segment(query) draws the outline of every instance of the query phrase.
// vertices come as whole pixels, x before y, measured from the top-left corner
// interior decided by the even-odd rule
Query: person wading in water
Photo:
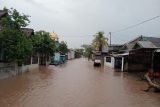
[[[159,80],[159,83],[160,81],[160,71],[156,71],[155,69],[155,72],[152,68],[150,69],[149,69],[145,75],[144,75],[146,79],[148,82],[148,88],[143,91],[146,91],[147,92],[151,90],[152,88],[154,92],[160,92],[160,83],[159,84],[158,81],[155,80]]]

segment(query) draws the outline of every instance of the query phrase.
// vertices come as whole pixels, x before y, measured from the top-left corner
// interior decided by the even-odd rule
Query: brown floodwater
[[[94,68],[93,63],[81,58],[82,59],[77,59],[69,61],[65,64],[57,67],[53,66],[47,67],[49,68],[41,67],[37,70],[21,75],[6,79],[0,81],[0,107],[160,107],[160,93],[146,92],[140,91],[146,87],[146,83],[132,76],[127,73],[115,72],[111,69],[106,67]]]

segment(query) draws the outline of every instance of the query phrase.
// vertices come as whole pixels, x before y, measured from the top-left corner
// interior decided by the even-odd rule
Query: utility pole
[[[110,40],[110,47],[111,45],[111,32],[109,32]]]

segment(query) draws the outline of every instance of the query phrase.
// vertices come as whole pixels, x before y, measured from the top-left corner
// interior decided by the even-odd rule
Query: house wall
[[[150,67],[151,69],[152,61],[152,54],[154,50],[155,49],[151,49],[143,48],[142,49],[138,49],[136,50],[130,51],[129,55],[128,66],[128,70],[131,71],[145,71],[149,69]]]
[[[68,52],[67,57],[68,60],[72,59],[71,58],[70,52]]]
[[[75,57],[75,52],[72,50],[68,52],[68,60],[76,58]]]
[[[39,57],[38,59],[38,63],[34,64],[36,63],[32,63],[32,58],[31,56],[31,61],[30,59],[31,63],[27,65],[18,66],[14,63],[0,63],[0,79],[8,78],[9,77],[16,76],[16,75],[24,73],[29,71],[33,71],[39,67]]]
[[[54,61],[58,61],[59,63],[60,59],[60,53],[55,53],[54,56]]]
[[[111,59],[111,61],[109,62],[106,61],[107,57],[104,57],[104,65],[109,67],[114,68],[114,65],[115,61],[114,57],[110,57]]]
[[[9,77],[17,75],[18,72],[17,71],[15,68],[15,64],[11,63],[2,63],[1,61],[0,66],[0,79],[8,78]]]
[[[71,59],[74,59],[75,57],[75,52],[73,51],[71,51]]]
[[[153,70],[157,72],[160,72],[160,52],[154,52],[154,56],[153,59],[154,57],[153,64]]]

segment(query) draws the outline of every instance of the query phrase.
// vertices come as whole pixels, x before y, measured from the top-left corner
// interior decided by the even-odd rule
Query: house
[[[133,48],[136,43],[141,40],[144,39],[141,35],[140,37],[138,37],[128,42],[123,45],[114,45],[110,46],[110,50],[109,53],[110,51],[110,56],[112,60],[110,61],[112,62],[107,62],[107,59],[105,63],[105,64],[117,70],[118,71],[128,71],[128,63],[129,53]]]
[[[116,71],[127,71],[128,69],[128,57],[129,53],[123,53],[119,54],[113,54],[114,60],[114,68],[118,70]]]
[[[108,48],[108,52],[111,53],[119,53],[119,52],[123,46],[124,45],[116,44],[111,44],[113,45],[109,45]]]
[[[110,68],[114,68],[115,59],[114,58],[112,55],[108,55],[104,57],[104,65],[110,67]]]
[[[142,36],[142,35],[133,40],[127,43],[123,46],[122,51],[126,51],[129,52],[128,61],[128,71],[144,71],[149,70],[147,69],[154,67],[157,63],[160,67],[159,61],[157,61],[159,57],[160,54],[157,52],[156,51],[159,47],[160,49],[160,38],[154,37],[150,37]],[[158,62],[156,63],[153,62]],[[154,56],[156,57],[153,57]]]
[[[34,30],[30,28],[21,28],[21,30],[25,33],[27,34],[25,35],[32,37],[30,36],[34,36]]]
[[[126,62],[128,53],[120,53],[120,49],[121,49],[123,45],[122,45],[112,44],[114,45],[110,45],[108,48],[108,53],[104,58],[104,65],[112,68],[119,69],[122,71],[124,71],[124,64],[125,66],[124,62]]]
[[[51,58],[51,64],[56,65],[58,65],[65,62],[65,56],[62,52],[61,53],[58,49],[61,43],[59,41],[58,35],[54,32],[50,33],[50,35],[51,39],[55,40],[56,49],[57,49],[55,53],[53,53],[53,56]]]
[[[38,55],[29,55],[29,56],[24,63],[25,64],[20,65],[22,66],[17,66],[17,64],[10,62],[6,61],[3,56],[4,56],[3,51],[3,46],[0,45],[0,76],[1,74],[0,79],[1,77],[4,78],[11,76],[16,75],[20,73],[27,72],[25,71],[30,71],[34,69],[39,67],[39,59]],[[25,35],[29,37],[34,36],[34,30],[30,28],[21,28],[21,30],[25,33],[27,34]],[[0,10],[0,29],[2,29],[3,25],[1,23],[1,19],[7,16],[9,14],[6,11]]]
[[[104,61],[104,65],[105,65],[112,68],[117,69],[118,72],[118,70],[121,71],[127,71],[128,67],[128,62],[127,64],[128,60],[128,57],[129,53],[123,53],[121,54],[111,54],[107,56],[105,56]]]
[[[153,59],[155,62],[157,60],[156,57],[159,58],[159,53],[157,52],[154,58],[154,60],[153,58],[154,54],[153,54],[159,47],[160,49],[160,38],[154,37],[152,37],[140,36],[136,38],[121,46],[120,50],[119,48],[119,53],[117,50],[117,52],[112,50],[109,55],[105,57],[104,62],[105,60],[105,65],[106,65],[113,68],[118,69],[122,71],[142,71],[146,70],[150,67],[153,66]],[[160,67],[160,64],[159,65]]]
[[[76,58],[75,57],[75,51],[73,49],[69,49],[68,53],[67,54],[67,58],[68,60]]]
[[[160,38],[154,37],[150,37],[142,36],[142,35],[132,40],[127,43],[125,43],[121,49],[121,51],[126,52],[128,52],[134,48],[135,44],[139,41],[148,41],[152,43],[153,43],[153,45],[157,46],[155,47],[160,47],[160,43],[159,40],[160,42]]]
[[[154,37],[147,37],[141,36],[139,41],[137,41],[133,46],[131,51],[130,49],[128,60],[128,70],[131,71],[145,71],[149,69],[150,68],[154,68],[154,66],[159,66],[160,68],[160,60],[159,62],[160,53],[157,51],[160,47],[160,38]]]

